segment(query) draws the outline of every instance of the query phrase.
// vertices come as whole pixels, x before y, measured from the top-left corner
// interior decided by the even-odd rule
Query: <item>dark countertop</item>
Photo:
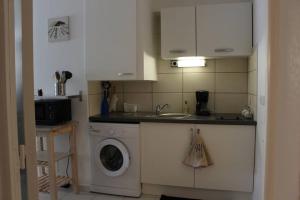
[[[179,123],[202,124],[208,124],[231,125],[251,125],[255,126],[257,124],[256,121],[243,118],[240,114],[213,114],[209,116],[200,116],[192,115],[187,117],[181,118],[167,117],[165,116],[163,117],[155,115],[155,113],[125,113],[119,112],[121,113],[111,113],[107,116],[96,115],[89,118],[89,122],[95,122],[118,123],[135,123],[135,124],[143,122],[166,123]]]

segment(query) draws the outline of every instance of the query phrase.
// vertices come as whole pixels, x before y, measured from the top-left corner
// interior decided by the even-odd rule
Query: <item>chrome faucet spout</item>
[[[162,106],[158,104],[156,107],[156,115],[159,115],[162,111],[164,109],[168,107],[170,105],[166,104],[162,105]]]

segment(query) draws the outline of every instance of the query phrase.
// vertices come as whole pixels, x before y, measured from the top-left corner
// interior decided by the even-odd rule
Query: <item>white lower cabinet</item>
[[[226,190],[248,192],[252,192],[253,186],[254,161],[255,143],[255,126],[242,126],[220,125],[196,125],[196,129],[200,129],[200,133],[204,140],[214,164],[206,168],[198,169],[195,170],[195,187],[198,188],[209,189]]]
[[[191,135],[190,133],[191,125],[159,123],[141,123],[141,134],[142,164],[141,162],[142,170],[142,182],[145,183],[163,185],[175,186],[190,187],[194,187],[194,171],[192,168],[185,166],[182,162],[187,152],[190,143]]]
[[[159,123],[141,123],[142,175],[142,183],[175,186],[204,189],[237,191],[246,192],[252,192],[253,188],[254,159],[255,137],[255,126],[225,125],[205,125],[183,124]],[[190,147],[192,133],[191,129],[195,130],[200,129],[200,133],[203,138],[214,164],[206,168],[198,169],[191,168],[184,165],[183,161]]]

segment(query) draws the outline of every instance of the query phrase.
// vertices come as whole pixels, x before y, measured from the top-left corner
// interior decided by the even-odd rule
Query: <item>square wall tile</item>
[[[257,94],[257,71],[252,71],[248,73],[248,93],[255,95]]]
[[[216,71],[215,66],[215,60],[206,60],[206,66],[204,67],[197,67],[187,68],[183,68],[183,72],[185,73],[194,72],[212,72],[212,73]]]
[[[122,196],[106,195],[104,194],[94,194],[94,196],[93,200],[124,200],[124,197]]]
[[[257,97],[258,96],[254,95],[249,94],[248,97],[248,105],[251,109],[254,115],[254,118],[256,121],[257,117]]]
[[[112,84],[111,88],[111,92],[120,93],[124,92],[123,91],[124,83],[120,81],[114,81],[110,83]],[[114,90],[116,91],[113,91]]]
[[[153,112],[155,112],[157,104],[161,105],[168,104],[169,106],[162,111],[165,112],[182,112],[182,93],[153,93]]]
[[[254,49],[253,54],[250,56],[249,61],[248,67],[248,71],[253,71],[257,70],[258,64],[258,60],[257,49]]]
[[[140,81],[127,81],[129,82],[124,82],[124,93],[148,93],[152,92],[152,82]]]
[[[170,65],[170,61],[168,60],[164,60],[160,59],[158,62],[158,71],[159,75],[161,73],[182,73],[182,68],[172,67]]]
[[[184,73],[183,76],[183,92],[194,92],[198,90],[207,90],[211,92],[214,92],[215,90],[215,73]]]
[[[101,95],[99,94],[95,94],[97,95],[88,95],[89,111],[89,116],[91,116],[95,115],[100,114],[100,109],[101,99]]]
[[[88,94],[101,94],[101,82],[99,81],[89,81],[88,84]]]
[[[195,114],[196,112],[196,98],[195,93],[183,93],[183,107],[185,103],[186,100],[189,108],[189,113],[191,114]],[[208,109],[212,112],[214,112],[215,102],[215,97],[214,93],[209,93]]]
[[[247,93],[248,91],[248,74],[246,73],[217,73],[216,76],[216,92],[220,92],[239,93]]]
[[[168,93],[173,92],[182,92],[182,74],[159,74],[158,77],[158,82],[154,82],[153,85],[153,92],[164,92]]]
[[[123,93],[116,93],[117,97],[118,97],[117,108],[117,112],[123,112],[124,110],[124,97]]]
[[[247,105],[248,97],[248,95],[246,94],[228,94],[216,93],[215,96],[215,112],[218,113],[240,113],[242,108]]]
[[[152,93],[125,93],[124,96],[124,103],[135,104],[139,105],[138,106],[138,112],[151,112],[152,110]]]
[[[248,59],[246,58],[228,58],[224,59],[217,59],[216,62],[216,72],[247,72],[248,70]]]
[[[90,193],[82,193],[78,194],[70,193],[70,194],[63,198],[62,200],[94,200],[95,197],[94,194]]]

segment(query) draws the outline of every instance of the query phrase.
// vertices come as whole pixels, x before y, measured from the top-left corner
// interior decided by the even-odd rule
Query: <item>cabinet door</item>
[[[194,125],[170,124],[148,123],[141,123],[141,138],[142,160],[142,183],[164,185],[190,187],[194,187],[194,169],[184,165],[183,162],[191,142],[191,134],[190,130]]]
[[[196,56],[196,26],[195,28],[196,18],[195,14],[196,10],[195,7],[177,7],[175,8],[168,8],[162,9],[161,14],[161,48],[162,58],[166,59],[170,59],[180,57],[192,56]]]
[[[86,55],[87,77],[88,80],[126,80],[135,79],[137,70],[137,43],[136,0],[90,0],[85,1],[86,5],[85,17],[86,31]]]
[[[255,137],[255,126],[240,126],[218,125],[197,125],[196,129],[200,129],[201,136],[202,136],[213,161],[213,165],[206,168],[195,170],[195,187],[198,188],[208,189],[225,190],[248,192],[252,192],[253,186],[254,159]]]
[[[237,3],[218,4],[202,5],[197,6],[197,55],[200,56],[210,57],[227,56],[246,56],[251,55],[252,47],[252,4],[249,2],[241,2]]]

